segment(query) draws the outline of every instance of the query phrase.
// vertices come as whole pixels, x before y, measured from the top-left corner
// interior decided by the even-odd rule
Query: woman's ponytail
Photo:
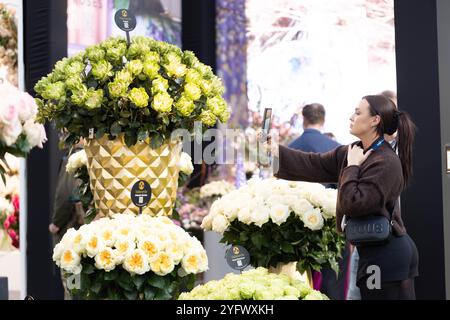
[[[409,115],[407,113],[400,111],[396,111],[396,116],[398,119],[397,132],[397,136],[398,154],[401,161],[403,173],[404,181],[404,187],[406,187],[410,181],[413,171],[412,159],[414,138],[415,136],[416,126]]]

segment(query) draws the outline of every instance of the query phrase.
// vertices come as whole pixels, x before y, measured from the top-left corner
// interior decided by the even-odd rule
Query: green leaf
[[[153,300],[155,296],[156,293],[154,288],[151,286],[147,286],[144,291],[144,296],[145,300]]]
[[[88,224],[94,220],[97,212],[95,208],[91,208],[87,210],[84,218],[84,222],[87,224]]]
[[[112,135],[117,137],[122,131],[122,129],[119,123],[117,121],[113,123],[110,128],[110,131]]]
[[[132,279],[138,291],[139,290],[140,290],[145,281],[145,277],[141,276],[136,276]]]
[[[251,239],[252,243],[256,246],[258,250],[261,250],[264,240],[264,237],[262,233],[258,232],[251,234]]]
[[[92,284],[91,285],[90,290],[96,294],[99,294],[100,290],[101,290],[102,284],[100,281],[96,281]]]
[[[156,288],[162,289],[166,287],[165,278],[157,275],[156,274],[152,274],[149,278],[147,282],[147,283]]]
[[[94,273],[95,269],[93,265],[91,264],[83,264],[82,272],[85,274],[89,275],[90,274]]]
[[[148,136],[148,131],[144,129],[140,128],[138,132],[137,139],[143,141],[148,138],[149,134]]]
[[[169,291],[164,289],[159,289],[155,295],[154,299],[157,300],[168,300],[172,299],[172,296]]]
[[[136,291],[124,291],[124,293],[125,297],[129,300],[137,300],[138,294]]]
[[[128,118],[132,115],[131,112],[124,110],[120,112],[120,116],[123,118]]]
[[[158,134],[154,134],[156,135],[152,136],[150,143],[150,145],[152,149],[156,149],[160,147],[163,143],[164,141],[163,137]]]
[[[294,250],[292,245],[286,242],[282,242],[284,243],[281,243],[281,249],[286,253],[294,253]]]
[[[112,281],[116,280],[118,276],[118,272],[115,270],[113,270],[109,272],[105,272],[104,280],[107,281]]]
[[[134,286],[131,279],[131,275],[125,271],[122,272],[124,273],[121,273],[117,280],[118,285],[122,288],[126,290],[131,291],[134,289]]]

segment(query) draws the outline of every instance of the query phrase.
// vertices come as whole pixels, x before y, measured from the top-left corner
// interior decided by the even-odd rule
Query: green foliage
[[[305,227],[302,221],[292,213],[290,217],[284,223],[279,226],[270,221],[259,227],[253,224],[247,225],[235,219],[230,226],[223,234],[221,242],[230,245],[240,245],[246,248],[250,252],[251,258],[251,264],[256,267],[276,267],[278,263],[286,263],[298,261],[297,268],[302,273],[307,270],[314,270],[319,271],[324,267],[331,267],[337,274],[338,270],[338,266],[337,262],[345,243],[343,236],[337,233],[335,229],[335,219],[326,220],[323,228],[317,231],[313,231]]]
[[[81,299],[94,300],[104,299],[113,300],[162,300],[177,299],[181,292],[188,291],[194,287],[195,275],[190,274],[184,277],[178,276],[177,269],[165,276],[159,276],[151,272],[141,275],[132,275],[121,267],[117,267],[113,270],[108,272],[97,269],[93,266],[93,259],[87,258],[83,258],[82,263],[83,268],[80,277],[80,288],[71,290],[71,293]]]

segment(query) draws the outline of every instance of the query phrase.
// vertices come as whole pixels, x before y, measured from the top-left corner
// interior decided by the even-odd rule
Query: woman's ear
[[[376,116],[372,117],[372,121],[371,119],[372,123],[371,125],[372,127],[376,127],[380,124],[381,120],[381,117],[378,115],[374,115]]]

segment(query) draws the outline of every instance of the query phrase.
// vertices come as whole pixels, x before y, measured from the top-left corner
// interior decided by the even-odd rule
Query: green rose
[[[310,293],[313,289],[305,283],[303,281],[295,280],[291,282],[291,285],[298,289],[300,293],[300,297],[304,297]]]
[[[104,59],[105,57],[105,52],[100,46],[96,45],[94,46],[88,47],[86,50],[86,55],[91,62],[96,62]]]
[[[89,88],[86,99],[85,104],[85,106],[89,109],[93,109],[101,107],[103,99],[103,90],[101,89],[96,90],[92,88]]]
[[[226,103],[223,98],[219,97],[215,97],[211,98],[208,98],[206,104],[207,108],[213,112],[216,116],[220,116],[225,110],[227,108]]]
[[[121,82],[127,85],[127,86],[131,84],[133,80],[133,77],[130,71],[124,69],[116,73],[114,81],[117,82]]]
[[[70,62],[69,58],[63,58],[63,59],[57,62],[51,74],[47,76],[54,82],[65,80],[67,76],[66,73],[66,67],[69,63]]]
[[[265,289],[257,289],[254,294],[254,300],[274,300],[275,297],[272,292],[268,291],[264,288]]]
[[[154,97],[152,103],[152,107],[155,111],[160,112],[170,112],[172,107],[173,101],[169,94],[165,93],[157,93]]]
[[[323,300],[323,296],[322,295],[319,291],[313,290],[310,293],[304,297],[303,300]]]
[[[127,57],[130,59],[134,59],[140,57],[146,53],[149,50],[148,39],[144,37],[133,37],[133,40],[129,47],[127,51]]]
[[[190,83],[196,84],[198,85],[201,81],[202,80],[201,76],[197,71],[193,69],[188,69],[190,70],[187,70],[185,78],[185,82]]]
[[[211,81],[209,80],[202,79],[199,84],[202,91],[206,96],[209,96],[212,92],[213,86]]]
[[[85,64],[79,61],[73,61],[68,64],[67,64],[65,68],[65,72],[67,77],[79,75],[83,72],[85,68]]]
[[[218,116],[220,122],[222,123],[226,123],[229,119],[231,115],[231,112],[230,108],[226,107],[224,111]]]
[[[183,52],[183,59],[182,57],[183,62],[189,66],[189,67],[193,67],[199,63],[199,61],[198,59],[192,51],[189,51],[187,50]]]
[[[186,73],[187,69],[185,65],[179,62],[172,62],[170,63],[164,66],[164,67],[167,73],[170,77],[180,78],[184,76]]]
[[[117,45],[116,46],[107,48],[106,55],[106,57],[110,62],[115,63],[122,61],[122,57],[125,55],[126,51],[127,48],[125,43],[117,43]]]
[[[203,63],[200,63],[196,65],[196,67],[197,71],[204,76],[205,76],[209,78],[213,76],[212,68],[209,66],[204,65]]]
[[[181,63],[181,57],[177,54],[173,52],[167,53],[164,57],[167,62],[167,64],[170,64],[175,63],[173,64]]]
[[[127,70],[129,70],[130,71],[132,75],[137,75],[141,73],[143,69],[143,65],[142,61],[138,60],[130,60],[126,66]]]
[[[108,84],[108,91],[111,98],[116,98],[123,97],[126,95],[128,88],[128,84],[121,82],[114,81],[109,83]]]
[[[158,64],[159,64],[160,60],[160,56],[157,52],[151,51],[144,53],[144,57],[143,60],[148,62],[152,62]]]
[[[42,77],[36,84],[34,87],[35,92],[42,95],[43,91],[44,93],[47,87],[51,82],[49,78],[50,77]]]
[[[206,125],[210,127],[213,126],[216,122],[216,116],[209,110],[203,110],[199,117],[201,122]]]
[[[175,107],[182,115],[186,117],[192,114],[193,110],[195,109],[195,105],[193,101],[187,98],[183,95],[182,95],[180,99],[175,103]]]
[[[161,93],[165,93],[167,90],[169,86],[168,81],[164,78],[159,76],[153,80],[152,83],[152,94]]]
[[[248,283],[241,283],[239,286],[239,290],[240,294],[243,299],[251,299],[254,293],[255,293],[255,289],[253,285]]]
[[[112,71],[113,67],[109,62],[105,60],[101,60],[96,63],[93,63],[92,66],[91,72],[92,74],[97,80],[104,81],[110,77],[114,75],[113,69]]]
[[[133,88],[128,94],[128,96],[131,102],[135,104],[138,108],[143,108],[148,106],[149,100],[149,96],[146,91],[145,88]]]
[[[46,99],[60,100],[61,98],[65,96],[66,92],[65,91],[65,83],[61,81],[57,81],[59,82],[52,83],[48,83],[46,87],[44,93],[43,91],[42,96]]]
[[[212,94],[215,95],[221,96],[224,92],[224,87],[221,79],[215,76],[211,79],[211,88]]]
[[[87,85],[82,84],[79,88],[78,86],[75,90],[72,90],[72,93],[71,100],[74,104],[78,106],[82,106],[86,100],[88,95],[88,90],[86,86]]]
[[[201,91],[199,87],[196,85],[192,83],[186,83],[184,86],[184,94],[190,99],[195,101],[196,100],[200,99],[201,95]]]
[[[143,64],[143,72],[148,78],[152,79],[158,76],[160,74],[158,73],[160,68],[158,63],[151,60],[145,60]]]
[[[82,85],[82,78],[79,76],[72,76],[68,78],[65,83],[67,88],[70,90],[76,90],[76,89],[81,87]]]

